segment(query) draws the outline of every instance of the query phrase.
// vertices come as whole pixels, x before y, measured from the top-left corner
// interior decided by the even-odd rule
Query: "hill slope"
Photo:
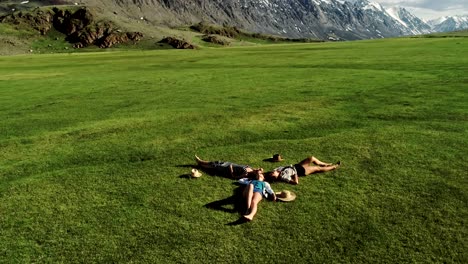
[[[381,5],[364,0],[353,2],[334,0],[286,0],[249,0],[229,1],[199,0],[195,1],[175,0],[171,1],[155,0],[135,0],[131,1],[117,0],[83,0],[76,3],[98,8],[103,16],[116,20],[120,20],[130,27],[130,31],[142,31],[141,27],[145,26],[149,27],[160,26],[176,27],[203,22],[225,25],[236,26],[247,31],[286,36],[292,38],[339,39],[347,40],[373,38],[391,37],[421,33],[424,29],[423,22],[411,16],[406,10],[405,18],[397,19],[385,10]],[[408,21],[405,23],[399,23],[404,20]],[[405,19],[410,18],[412,23]]]

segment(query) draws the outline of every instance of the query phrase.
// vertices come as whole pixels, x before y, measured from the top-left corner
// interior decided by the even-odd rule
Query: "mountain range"
[[[277,35],[294,38],[311,38],[337,40],[348,40],[378,38],[425,34],[437,31],[451,31],[466,28],[466,24],[456,23],[450,23],[451,19],[447,18],[439,23],[428,24],[404,8],[400,7],[385,8],[380,4],[366,0],[243,0],[194,0],[190,1],[182,0],[81,0],[88,5],[101,3],[108,7],[110,1],[116,4],[112,7],[120,9],[118,13],[143,19],[154,24],[166,24],[172,26],[197,23],[201,21],[222,25],[232,25],[250,31]]]
[[[440,18],[428,21],[428,26],[429,24],[432,28],[434,32],[446,32],[459,30],[466,29],[468,28],[468,16],[446,16]]]
[[[385,8],[380,4],[366,0],[220,0],[78,0],[72,1],[60,0],[55,2],[66,2],[78,5],[94,6],[100,9],[103,15],[110,17],[124,16],[128,19],[139,20],[148,25],[163,25],[171,27],[178,27],[203,22],[221,25],[235,26],[247,31],[278,35],[293,38],[309,38],[335,40],[350,40],[395,37],[409,35],[417,35],[435,32],[452,31],[468,28],[468,16],[448,17],[426,22],[402,7],[395,7]]]

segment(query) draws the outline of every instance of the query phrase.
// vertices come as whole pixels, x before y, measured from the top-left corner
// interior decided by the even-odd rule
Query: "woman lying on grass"
[[[247,185],[244,190],[243,195],[246,200],[247,210],[246,215],[242,215],[247,221],[251,221],[254,217],[257,211],[258,204],[264,197],[276,201],[276,196],[269,183],[264,181],[264,176],[263,171],[259,170],[256,173],[256,180],[251,180],[247,178],[240,179],[239,183]]]
[[[335,164],[327,163],[323,162],[312,156],[294,165],[286,166],[282,166],[274,169],[274,170],[267,173],[268,180],[273,181],[284,181],[295,185],[299,183],[299,177],[309,175],[314,173],[330,171],[336,169],[340,166],[341,162],[339,161]],[[318,166],[311,165],[311,163],[312,163]]]
[[[196,163],[197,161],[198,166],[216,175],[235,179],[246,178],[255,178],[258,171],[264,172],[262,168],[255,169],[248,165],[241,165],[230,162],[222,161],[206,161],[201,159],[195,155]]]

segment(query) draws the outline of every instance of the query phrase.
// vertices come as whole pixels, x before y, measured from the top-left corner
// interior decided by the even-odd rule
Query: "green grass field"
[[[0,263],[6,263],[267,263],[468,263],[468,206],[467,156],[468,136],[468,38],[444,38],[396,39],[335,43],[277,45],[218,49],[137,51],[12,56],[0,58]],[[229,203],[222,211],[204,206],[230,197],[238,189],[232,180],[205,174],[199,179],[188,179],[189,165],[194,165],[194,153],[208,160],[226,160],[271,169],[278,165],[261,161],[274,153],[281,153],[286,160],[283,164],[295,163],[311,154],[327,162],[343,161],[343,166],[337,171],[303,177],[297,186],[273,183],[273,190],[293,190],[299,197],[292,203],[261,202],[256,218],[250,223],[232,225],[240,216]]]

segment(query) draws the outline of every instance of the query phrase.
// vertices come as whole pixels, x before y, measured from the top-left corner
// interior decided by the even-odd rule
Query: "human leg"
[[[210,168],[213,166],[211,166],[209,161],[206,161],[201,159],[196,155],[195,154],[195,158],[198,165],[199,166],[203,168]]]
[[[333,165],[330,163],[326,163],[319,160],[315,157],[314,156],[310,156],[303,160],[298,164],[304,165],[308,165],[312,163],[321,166],[329,166]]]
[[[253,219],[256,214],[259,202],[263,199],[262,194],[258,192],[254,192],[253,195],[251,203],[250,212],[248,215],[244,215],[244,219],[245,218],[250,221]]]
[[[325,167],[307,165],[301,165],[303,166],[305,171],[305,175],[313,174],[314,173],[325,172],[329,171],[334,170],[340,166],[338,164],[334,164],[336,165],[324,166]]]
[[[253,184],[249,184],[249,185],[245,187],[243,194],[244,197],[246,201],[246,210],[248,214],[250,211],[251,204],[253,195],[253,191],[254,187]]]

